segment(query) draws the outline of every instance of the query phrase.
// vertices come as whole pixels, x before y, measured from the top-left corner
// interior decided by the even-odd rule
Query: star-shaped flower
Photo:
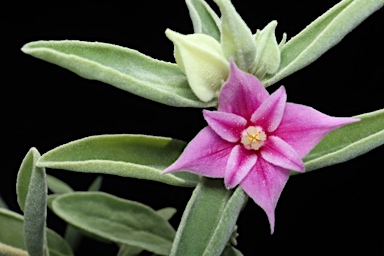
[[[275,217],[274,213],[277,202],[290,174],[290,170],[303,172],[305,168],[302,159],[328,132],[347,124],[358,121],[354,118],[339,118],[326,115],[310,107],[286,102],[286,92],[283,86],[270,95],[257,78],[238,69],[235,63],[231,60],[230,75],[220,92],[218,111],[203,110],[203,114],[208,126],[201,130],[197,135],[187,146],[177,161],[162,172],[167,173],[181,171],[187,171],[208,177],[223,178],[227,189],[240,185],[244,190],[266,213],[269,220],[272,234],[274,230]]]

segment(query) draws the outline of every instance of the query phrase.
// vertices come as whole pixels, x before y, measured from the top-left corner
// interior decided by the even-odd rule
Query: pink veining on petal
[[[265,129],[269,132],[275,131],[279,125],[281,121],[283,116],[287,98],[285,88],[282,86],[277,90],[265,101],[261,105],[252,115],[250,121],[255,124],[259,125]]]
[[[228,80],[224,84],[222,88],[221,92],[219,96],[219,106],[218,111],[232,113],[243,117],[248,120],[249,120],[254,111],[270,96],[268,92],[257,78],[251,75],[244,72],[237,68],[233,60],[231,60],[230,69],[230,74]]]
[[[282,168],[294,170],[299,172],[303,172],[305,168],[304,164],[302,160],[295,150],[287,143],[278,137],[276,136],[269,136],[268,141],[263,147],[260,153],[263,159],[274,165],[282,167]]]
[[[270,225],[271,231],[271,235],[274,231],[275,215],[275,210],[278,200],[283,189],[289,177],[290,171],[286,169],[270,164],[260,157],[257,161],[256,164],[240,184],[246,193],[266,212]]]
[[[225,172],[224,180],[225,184],[228,189],[234,188],[236,186],[245,178],[248,173],[254,166],[257,160],[257,155],[250,151],[246,149],[241,145],[236,145],[232,150],[229,156]]]
[[[284,115],[280,124],[273,134],[279,137],[292,146],[301,158],[308,154],[311,149],[329,132],[342,126],[359,121],[359,119],[353,118],[343,118],[328,116],[310,107],[298,104],[291,103],[287,103],[285,108]]]
[[[162,174],[179,171],[188,171],[197,174],[209,177],[224,177],[225,170],[227,163],[233,144],[221,139],[211,128],[207,127],[200,131],[192,141],[188,144],[179,158],[170,166],[163,171]]]
[[[223,139],[229,142],[236,142],[240,139],[241,133],[244,129],[247,123],[247,120],[240,116],[230,113],[214,111],[203,110],[203,114],[205,119],[210,127]]]

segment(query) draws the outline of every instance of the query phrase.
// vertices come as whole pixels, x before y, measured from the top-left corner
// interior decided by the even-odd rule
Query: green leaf
[[[74,141],[56,148],[48,152],[41,157],[37,164],[38,166],[51,168],[90,173],[100,173],[158,181],[177,186],[183,186],[192,187],[196,185],[199,179],[197,175],[186,173],[172,174],[162,175],[161,172],[178,158],[186,144],[185,142],[168,138],[142,135],[102,135],[100,136],[94,136]]]
[[[240,251],[235,248],[231,246],[226,246],[225,249],[221,255],[222,256],[243,256],[243,255]]]
[[[228,61],[232,57],[240,69],[247,71],[251,67],[255,60],[256,54],[256,44],[253,37],[251,31],[243,20],[240,16],[236,11],[230,0],[214,0],[217,5],[219,6],[221,14],[221,44],[223,49],[223,53]]]
[[[126,91],[151,100],[171,106],[184,107],[205,107],[214,106],[213,102],[204,103],[199,100],[190,89],[186,77],[178,67],[177,65],[153,59],[134,50],[110,44],[94,42],[71,41],[68,40],[64,41],[39,41],[29,43],[23,46],[22,51],[35,57],[63,67],[87,79],[91,79],[104,82]]]
[[[69,185],[55,177],[50,175],[46,175],[47,181],[48,188],[54,193],[57,194],[61,194],[70,193],[74,191]]]
[[[30,256],[40,256],[45,255],[45,251],[47,246],[45,229],[46,227],[46,219],[47,211],[46,213],[47,201],[47,187],[45,169],[34,166],[40,156],[39,152],[34,147],[28,152],[27,156],[31,155],[31,165],[27,165],[32,169],[26,173],[31,173],[29,185],[24,207],[24,234],[26,247]]]
[[[360,118],[360,122],[353,123],[342,127],[327,134],[303,160],[306,168],[306,172],[318,169],[324,167],[344,162],[356,157],[384,144],[384,109],[356,116],[356,118]],[[296,174],[296,172],[292,172],[291,174]]]
[[[203,178],[195,189],[182,217],[170,255],[205,255],[214,256],[222,253],[232,234],[240,211],[247,198],[242,189],[238,188],[235,192],[228,190],[224,187],[222,179],[213,179]]]
[[[88,190],[89,191],[98,191],[100,190],[103,178],[102,176],[98,176],[92,183],[89,187]]]
[[[272,85],[285,77],[303,68],[313,62],[328,50],[338,43],[351,31],[372,13],[381,8],[384,4],[384,0],[344,0],[341,1],[318,18],[297,35],[287,42],[282,49],[281,56],[281,64],[278,72],[274,75],[268,77],[262,81],[265,86]]]
[[[31,148],[26,155],[23,160],[19,169],[17,176],[16,188],[17,198],[18,203],[21,210],[24,211],[26,198],[27,198],[28,190],[32,173],[33,169],[35,168],[34,164],[36,163],[33,161],[41,155],[38,152],[35,148]]]
[[[0,256],[28,256],[28,252],[27,251],[16,248],[2,243],[0,241]]]
[[[75,193],[65,194],[54,200],[52,205],[55,213],[64,220],[76,227],[84,231],[119,244],[125,244],[139,247],[152,252],[162,255],[168,255],[175,232],[170,224],[156,213],[154,210],[147,206],[139,203],[118,198],[108,194],[100,192],[73,192]]]
[[[15,248],[26,251],[24,239],[23,222],[23,216],[14,212],[4,209],[0,209],[0,243],[2,243]],[[74,256],[70,248],[66,242],[58,234],[51,230],[47,228],[46,232],[48,249],[51,256]]]
[[[140,254],[143,250],[143,249],[138,247],[127,245],[120,245],[120,248],[118,253],[117,256],[135,256]],[[156,213],[164,219],[168,221],[176,212],[176,210],[175,208],[167,207],[169,208],[164,208],[156,211]]]
[[[7,205],[1,196],[0,194],[0,208],[3,208],[8,209],[8,206]]]
[[[221,23],[220,19],[217,15],[211,8],[204,0],[186,0],[186,4],[189,10],[190,15],[193,25],[195,33],[202,33],[210,36],[214,38],[218,41],[220,41],[220,23]]]

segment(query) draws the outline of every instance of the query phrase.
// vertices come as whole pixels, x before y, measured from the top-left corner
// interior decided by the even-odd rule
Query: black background
[[[20,212],[16,202],[15,185],[17,172],[22,159],[30,147],[34,146],[42,153],[62,144],[91,135],[108,134],[145,134],[172,137],[189,141],[206,125],[200,109],[186,109],[170,107],[141,98],[100,82],[87,80],[59,67],[23,54],[19,49],[26,43],[38,40],[57,40],[72,39],[105,42],[132,48],[155,58],[173,62],[173,44],[163,35],[166,27],[185,34],[194,32],[184,1],[136,1],[131,5],[108,1],[97,3],[60,1],[40,2],[8,6],[2,10],[1,58],[3,63],[1,70],[2,78],[2,169],[0,175],[0,194],[12,210]],[[276,227],[274,235],[270,235],[267,219],[263,211],[250,200],[238,220],[239,231],[238,248],[246,255],[274,255],[280,253],[311,254],[320,252],[329,254],[342,253],[363,253],[367,255],[384,255],[384,211],[382,207],[384,199],[384,168],[382,164],[383,146],[351,161],[291,178],[283,192],[276,210]],[[327,114],[335,116],[351,116],[383,108],[382,80],[384,52],[382,47],[383,9],[371,16],[316,62],[278,83],[286,86],[289,101],[309,105]],[[276,33],[279,39],[284,31],[291,37],[337,2],[329,0],[317,1],[256,1],[244,1],[236,0],[232,2],[253,32],[275,18],[279,23]],[[128,199],[142,202],[156,209],[171,206],[179,210],[171,222],[176,229],[183,210],[192,192],[191,188],[179,188],[159,183],[104,175],[103,191]],[[76,190],[85,190],[97,175],[70,172],[48,169],[49,173],[67,182]],[[94,249],[93,255],[115,255],[117,247],[85,239],[83,245],[77,255],[85,255]],[[62,234],[64,224],[49,211],[48,226]],[[277,89],[275,84],[269,91]]]

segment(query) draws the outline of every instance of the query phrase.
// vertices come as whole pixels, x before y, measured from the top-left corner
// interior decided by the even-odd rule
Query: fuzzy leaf
[[[92,183],[92,184],[89,186],[88,191],[99,191],[101,187],[103,178],[102,176],[98,176]]]
[[[8,206],[7,205],[1,196],[0,197],[0,208],[3,208],[8,209]]]
[[[217,5],[219,6],[221,14],[221,43],[224,55],[228,61],[232,58],[241,70],[247,71],[251,67],[255,60],[256,54],[256,44],[253,37],[251,31],[243,20],[240,16],[236,11],[230,0],[214,0]]]
[[[326,135],[320,142],[303,160],[306,167],[306,171],[310,171],[350,160],[371,150],[384,144],[384,109],[356,116],[356,118],[361,118],[360,122],[353,123],[335,130]],[[296,174],[296,172],[292,172],[291,174]]]
[[[290,40],[282,47],[280,68],[275,75],[266,77],[262,81],[265,86],[272,85],[285,77],[303,68],[313,62],[328,50],[338,43],[351,31],[372,13],[381,8],[384,4],[384,0],[342,0],[318,18],[297,35]]]
[[[47,175],[47,183],[48,187],[53,193],[57,194],[61,194],[70,193],[74,191],[69,185],[55,177],[50,175]]]
[[[58,147],[44,154],[37,163],[38,166],[51,168],[90,173],[100,173],[158,181],[177,186],[183,186],[192,187],[196,185],[199,179],[197,175],[186,173],[167,175],[161,175],[161,171],[174,162],[179,156],[185,146],[184,142],[168,138],[142,135],[103,135],[99,136],[93,136],[78,140],[69,143]]]
[[[134,50],[110,44],[94,42],[71,41],[66,40],[64,41],[38,41],[29,43],[23,46],[22,51],[25,53],[65,68],[87,79],[91,79],[104,82],[126,91],[151,100],[171,106],[184,107],[206,107],[215,105],[211,102],[205,103],[200,101],[191,90],[188,84],[186,77],[177,66],[177,65],[153,59]]]
[[[186,4],[189,10],[190,15],[193,25],[195,33],[202,33],[210,36],[214,38],[218,41],[220,41],[220,23],[221,23],[220,19],[207,3],[203,0],[186,0]]]
[[[22,250],[26,252],[26,249],[24,241],[23,226],[23,216],[14,212],[4,209],[0,209],[0,243],[2,243],[17,249]],[[53,231],[49,229],[46,230],[47,242],[50,256],[74,256],[70,248],[66,242],[57,234]]]
[[[223,251],[233,232],[238,215],[247,197],[240,187],[233,193],[225,188],[221,179],[213,179],[203,178],[195,189],[191,197],[183,214],[170,255],[202,255],[219,256]]]
[[[168,255],[170,250],[175,231],[168,222],[157,214],[154,210],[147,206],[139,203],[118,198],[101,192],[76,192],[63,195],[53,201],[53,209],[56,214],[63,219],[74,226],[84,231],[100,237],[120,244],[125,244],[140,247],[146,250],[162,255]]]
[[[45,230],[46,226],[46,219],[47,211],[46,213],[47,201],[47,187],[45,169],[34,166],[40,156],[39,152],[33,147],[26,156],[31,155],[31,165],[28,166],[32,169],[26,173],[31,173],[28,189],[24,207],[24,234],[26,247],[30,256],[40,256],[45,255],[46,245],[46,234]],[[22,168],[20,169],[23,171],[26,169]]]

